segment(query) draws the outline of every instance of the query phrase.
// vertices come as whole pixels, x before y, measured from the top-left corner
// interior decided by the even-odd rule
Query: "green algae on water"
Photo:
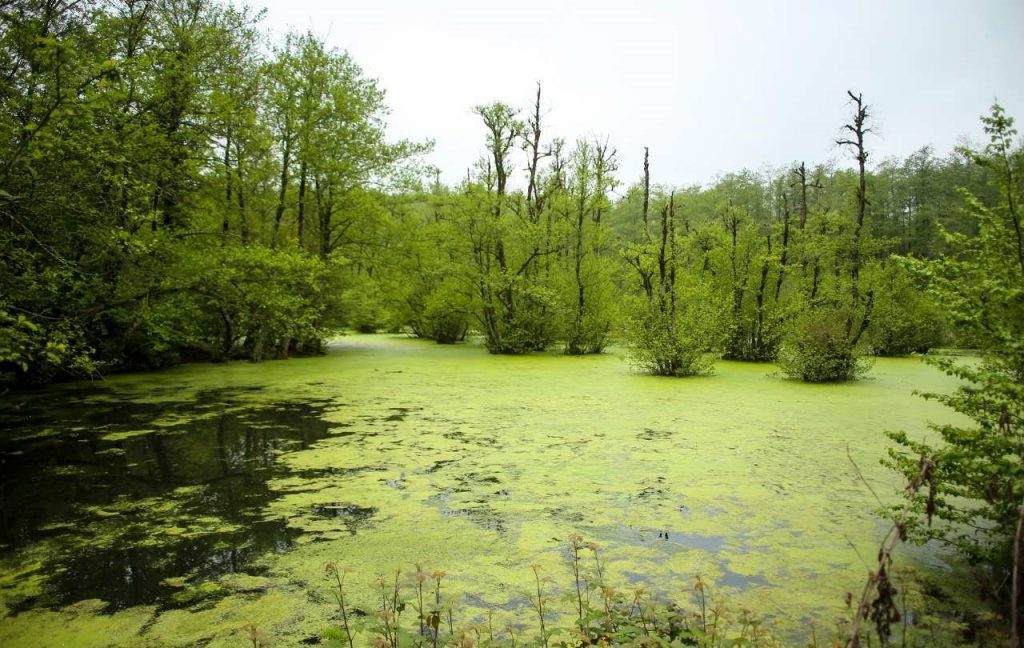
[[[76,634],[76,645],[176,645],[238,645],[246,623],[283,640],[302,639],[336,621],[322,565],[335,560],[354,569],[346,583],[354,607],[376,610],[376,576],[420,564],[449,572],[445,584],[467,622],[494,608],[498,624],[528,616],[533,564],[539,565],[555,597],[571,582],[564,539],[572,531],[598,543],[613,583],[642,584],[666,597],[688,601],[698,573],[716,594],[763,614],[796,633],[829,626],[843,610],[843,595],[862,586],[865,569],[860,557],[873,555],[884,523],[872,514],[877,504],[857,476],[846,452],[881,496],[896,498],[899,477],[879,466],[889,428],[925,435],[927,421],[952,421],[954,415],[911,392],[952,390],[952,380],[915,359],[879,359],[867,380],[844,385],[807,385],[774,377],[770,366],[719,361],[714,376],[674,381],[635,374],[620,355],[492,357],[473,345],[443,347],[393,336],[357,336],[343,340],[324,357],[264,363],[182,367],[158,373],[116,376],[73,408],[22,422],[0,449],[23,454],[6,487],[28,514],[3,537],[0,644],[28,646],[42,628],[55,639]],[[904,551],[904,561],[939,565],[945,557],[932,546]],[[32,471],[47,460],[46,474]]]

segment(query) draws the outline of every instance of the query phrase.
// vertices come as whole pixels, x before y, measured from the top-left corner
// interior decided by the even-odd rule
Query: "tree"
[[[872,287],[864,288],[861,274],[868,259],[875,253],[874,241],[865,230],[865,219],[869,202],[867,195],[867,152],[864,139],[872,131],[868,124],[871,112],[860,95],[847,91],[854,109],[852,119],[842,127],[848,136],[835,140],[837,144],[852,149],[857,166],[855,190],[855,209],[853,217],[830,222],[824,215],[820,218],[817,239],[808,237],[807,246],[814,254],[812,282],[802,314],[791,321],[781,346],[778,359],[780,368],[787,376],[808,382],[830,382],[856,379],[867,369],[861,339],[870,324],[876,294]],[[834,272],[830,287],[822,288],[823,263],[831,261]],[[807,176],[804,170],[798,174],[803,192]],[[831,259],[821,257],[826,250]]]
[[[613,324],[613,288],[609,271],[610,265],[603,254],[605,231],[601,221],[602,212],[607,210],[609,193],[614,186],[613,174],[617,168],[616,150],[610,149],[608,142],[580,140],[571,156],[569,178],[565,198],[570,208],[566,210],[570,232],[571,295],[566,312],[570,314],[566,327],[565,354],[578,355],[603,352]]]
[[[380,189],[405,181],[407,164],[426,146],[385,141],[383,92],[346,55],[328,51],[312,36],[290,37],[269,63],[256,25],[262,14],[208,0],[88,0],[73,3],[27,0],[0,11],[0,95],[4,99],[0,112],[0,375],[24,384],[128,368],[152,368],[190,357],[270,357],[300,350],[317,351],[329,329],[341,324],[336,296],[371,274],[388,223]],[[281,250],[294,214],[301,253]],[[304,235],[306,208],[315,218]]]
[[[504,103],[498,102],[474,108],[485,126],[487,154],[476,164],[476,179],[468,178],[462,188],[459,213],[466,257],[473,262],[465,268],[476,293],[475,316],[481,327],[489,352],[501,354],[517,354],[545,349],[554,341],[555,293],[540,266],[541,258],[552,251],[545,248],[547,234],[540,225],[542,218],[539,211],[546,203],[546,190],[540,186],[544,175],[531,165],[539,163],[540,155],[532,152],[530,132],[539,132],[539,106],[529,131],[518,117],[518,111]],[[513,165],[511,154],[515,143],[523,140],[525,132],[527,141],[528,171],[534,185],[528,200],[520,192],[510,193],[508,184]]]
[[[938,401],[971,419],[973,425],[953,424],[933,426],[942,443],[931,443],[912,439],[902,432],[888,434],[903,449],[890,451],[890,465],[908,475],[916,462],[905,451],[920,457],[922,452],[935,457],[935,490],[916,500],[920,516],[940,520],[934,528],[919,521],[912,529],[914,538],[920,541],[935,537],[954,543],[972,563],[987,570],[992,595],[1007,601],[1018,646],[1022,608],[1021,585],[1021,535],[1024,522],[1024,246],[1019,207],[1024,197],[1019,179],[1024,169],[1024,149],[1014,141],[1013,121],[997,103],[982,121],[991,140],[983,151],[966,151],[976,164],[988,170],[1000,197],[989,204],[962,190],[967,214],[976,221],[978,236],[942,231],[951,253],[935,260],[905,259],[906,266],[927,285],[955,322],[977,342],[983,355],[981,362],[957,362],[951,359],[932,359],[933,364],[964,382],[953,394],[925,394],[925,398]]]
[[[722,305],[711,291],[706,258],[699,263],[700,271],[685,262],[698,256],[686,247],[699,244],[699,236],[678,233],[676,195],[674,191],[661,198],[660,232],[655,236],[650,235],[648,212],[650,202],[649,167],[645,150],[645,168],[642,191],[643,203],[640,243],[632,243],[622,254],[638,273],[644,291],[635,308],[637,313],[630,323],[628,337],[629,352],[632,362],[645,373],[666,376],[692,376],[710,371],[712,363],[711,353],[723,339]]]

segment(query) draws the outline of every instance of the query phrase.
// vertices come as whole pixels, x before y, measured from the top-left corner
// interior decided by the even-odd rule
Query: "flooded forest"
[[[631,151],[615,147],[615,133],[570,138],[548,125],[560,90],[548,83],[508,90],[522,105],[482,96],[462,114],[477,129],[477,155],[454,182],[429,161],[436,140],[394,139],[388,130],[387,78],[376,78],[313,29],[271,34],[261,11],[216,0],[22,0],[0,8],[0,646],[384,646],[395,648],[558,646],[1022,646],[1024,610],[1024,146],[1007,109],[981,96],[980,141],[941,151],[928,144],[897,157],[876,157],[880,113],[895,112],[856,87],[835,98],[834,159],[782,161],[759,170],[737,169],[697,183],[675,185],[657,140]],[[800,130],[803,115],[778,129]]]

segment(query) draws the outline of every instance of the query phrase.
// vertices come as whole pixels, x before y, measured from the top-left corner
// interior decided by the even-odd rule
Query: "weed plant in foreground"
[[[504,627],[495,626],[493,609],[469,618],[459,610],[456,598],[443,591],[444,571],[430,571],[420,564],[406,574],[400,570],[377,578],[379,605],[375,615],[357,613],[345,595],[346,568],[329,562],[324,569],[338,605],[339,624],[306,641],[334,648],[369,646],[380,648],[564,647],[573,646],[748,647],[894,645],[905,647],[978,645],[981,640],[952,610],[943,608],[941,601],[929,595],[930,583],[911,569],[892,567],[885,588],[885,617],[876,614],[877,603],[858,608],[851,592],[833,627],[824,629],[809,627],[805,637],[781,636],[768,617],[732,605],[726,597],[715,593],[699,573],[687,586],[687,600],[669,601],[641,586],[621,586],[608,582],[599,546],[573,533],[566,539],[572,579],[561,597],[552,597],[552,584],[537,564],[533,566],[535,589],[529,594],[531,613]],[[254,628],[247,632],[253,648],[263,645]],[[878,581],[869,576],[868,586]]]

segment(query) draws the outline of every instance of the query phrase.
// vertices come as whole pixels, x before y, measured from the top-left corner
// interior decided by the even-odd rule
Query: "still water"
[[[338,620],[323,566],[328,560],[349,567],[350,599],[355,608],[373,613],[376,575],[421,566],[448,572],[445,587],[467,624],[492,609],[499,623],[519,623],[530,611],[528,596],[536,563],[548,580],[555,611],[572,612],[556,595],[572,586],[565,539],[572,532],[598,543],[613,582],[622,587],[639,586],[688,604],[697,575],[733,610],[749,608],[789,633],[831,628],[842,613],[844,592],[858,590],[884,528],[874,497],[859,479],[853,461],[881,497],[895,500],[900,480],[878,463],[886,448],[885,429],[933,437],[926,424],[956,420],[951,413],[911,392],[953,390],[954,381],[915,359],[879,359],[866,380],[846,385],[806,385],[781,379],[772,366],[719,362],[714,376],[677,380],[636,375],[620,355],[493,357],[476,346],[443,347],[398,336],[353,336],[336,343],[325,357],[253,364],[196,365],[4,397],[0,418],[0,645],[244,645],[244,626],[253,622],[274,645],[310,639]],[[928,570],[944,570],[943,556],[927,546],[904,553],[904,560]]]

